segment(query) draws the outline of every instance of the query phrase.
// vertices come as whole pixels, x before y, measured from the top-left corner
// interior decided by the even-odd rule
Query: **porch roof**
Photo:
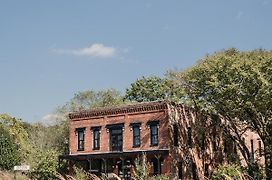
[[[136,157],[143,154],[156,156],[160,155],[165,156],[163,155],[168,155],[169,151],[168,149],[160,149],[158,150],[147,150],[131,151],[113,152],[100,153],[84,154],[79,154],[65,155],[61,155],[60,154],[59,159],[80,160],[93,159],[100,159],[105,158],[103,159],[118,158],[123,158]]]

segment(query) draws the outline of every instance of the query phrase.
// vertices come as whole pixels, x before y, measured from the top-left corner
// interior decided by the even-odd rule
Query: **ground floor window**
[[[153,171],[153,175],[156,175],[161,174],[161,160],[156,158],[153,158],[152,161]]]
[[[178,179],[181,180],[182,180],[183,173],[182,172],[182,163],[180,160],[178,163]]]

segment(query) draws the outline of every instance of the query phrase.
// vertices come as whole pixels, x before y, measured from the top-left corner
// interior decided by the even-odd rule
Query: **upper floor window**
[[[192,131],[191,127],[188,127],[187,130],[187,146],[190,148],[192,148]]]
[[[173,129],[173,140],[174,146],[178,146],[179,145],[178,141],[179,137],[178,139],[179,135],[179,131],[178,126],[177,124],[174,124]]]
[[[153,122],[149,122],[150,130],[150,134],[151,146],[157,146],[158,144],[158,123],[160,122],[156,121],[151,121]]]
[[[262,156],[262,143],[260,139],[258,140],[259,150],[259,156]]]
[[[119,123],[121,124],[111,124],[106,126],[106,127],[109,131],[109,145],[110,151],[123,151],[123,133],[124,123]]]
[[[100,148],[100,127],[95,127],[97,128],[92,128],[93,132],[93,149],[95,150],[99,150]]]
[[[78,151],[83,151],[84,149],[85,134],[85,128],[77,128],[76,131],[77,131],[78,145]]]
[[[253,139],[250,140],[251,146],[251,159],[254,160],[254,144]]]
[[[141,142],[140,137],[140,125],[134,125],[132,126],[133,132],[133,147],[140,147]]]

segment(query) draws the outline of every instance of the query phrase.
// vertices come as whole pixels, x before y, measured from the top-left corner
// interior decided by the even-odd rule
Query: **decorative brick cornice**
[[[86,111],[74,112],[69,114],[69,117],[71,120],[76,119],[82,119],[94,117],[101,116],[113,115],[130,113],[143,112],[151,111],[162,110],[167,109],[167,102],[165,101],[158,101],[154,102],[150,102],[140,103],[129,105],[119,107],[103,108],[94,109]]]

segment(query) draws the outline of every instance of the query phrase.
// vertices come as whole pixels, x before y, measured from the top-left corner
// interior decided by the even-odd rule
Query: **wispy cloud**
[[[263,6],[265,6],[269,4],[269,1],[268,0],[264,0],[262,3]]]
[[[241,19],[244,14],[244,12],[243,11],[239,11],[236,16],[236,19],[239,19],[237,20]]]
[[[78,49],[53,49],[53,51],[62,54],[70,54],[78,56],[84,56],[96,58],[111,58],[117,56],[118,53],[122,52],[126,53],[128,51],[126,50],[121,50],[117,48],[109,46],[107,46],[101,43],[95,43],[91,45],[90,46]]]
[[[42,123],[46,125],[52,125],[62,121],[66,118],[65,117],[61,115],[57,114],[48,114],[44,116],[43,116],[40,121]]]
[[[169,25],[167,24],[163,26],[162,29],[164,31],[169,31],[171,29]]]

